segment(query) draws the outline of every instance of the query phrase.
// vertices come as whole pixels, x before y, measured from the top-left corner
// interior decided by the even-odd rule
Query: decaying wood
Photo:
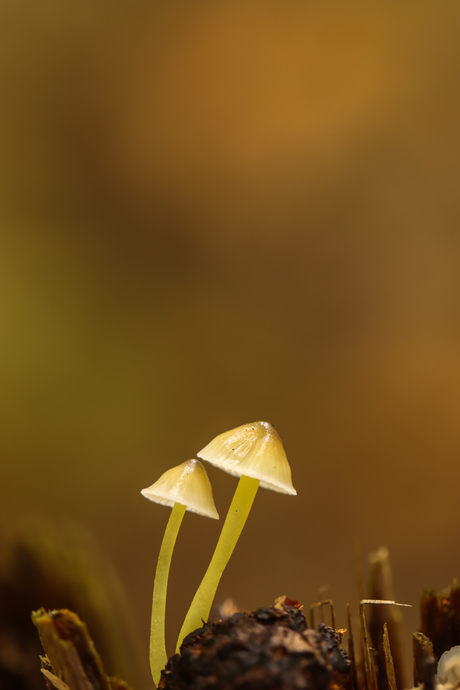
[[[418,632],[413,633],[413,659],[414,681],[414,688],[424,682],[421,677],[423,677],[424,661],[425,659],[433,657],[433,645],[430,639],[422,633]]]
[[[453,646],[460,645],[460,587],[455,579],[450,587],[440,592],[426,591],[422,594],[421,603],[421,632],[431,640],[435,657],[439,659],[442,654]]]
[[[365,683],[367,690],[377,690],[378,687],[383,687],[387,690],[388,680],[386,673],[381,664],[383,663],[386,670],[386,660],[384,655],[383,662],[376,663],[376,659],[380,656],[377,651],[373,646],[369,634],[365,615],[364,606],[368,604],[378,606],[412,607],[408,604],[399,603],[393,600],[364,599],[360,601],[360,613],[361,631],[363,652]]]
[[[398,688],[407,687],[404,665],[402,620],[399,608],[393,605],[373,605],[369,611],[368,624],[369,635],[378,658],[378,666],[380,670],[379,685],[380,690],[386,690],[390,679],[385,678],[386,656],[383,643],[383,634],[384,624],[387,624],[389,638],[391,643],[395,682]],[[378,600],[395,600],[388,550],[384,546],[369,556],[370,569],[369,586],[369,594],[371,599]]]
[[[41,607],[51,610],[65,608],[77,612],[87,624],[108,673],[119,673],[140,688],[142,675],[139,653],[138,634],[133,624],[128,603],[113,568],[84,529],[64,524],[56,525],[37,519],[5,534],[0,532],[0,686],[2,690],[44,690],[44,675],[40,672],[39,655],[43,652],[37,632],[30,619],[31,612]]]
[[[331,627],[335,629],[336,627],[336,622],[334,606],[333,602],[330,598],[329,600],[325,600],[318,602],[316,602],[310,606],[310,626],[312,629],[316,629],[315,621],[315,617],[314,612],[316,608],[319,608],[322,616],[322,610],[323,606],[330,606],[331,623]]]
[[[277,599],[274,606],[249,613],[239,612],[193,632],[185,639],[179,653],[170,658],[160,680],[159,690],[233,690],[253,688],[262,690],[351,690],[401,690],[396,672],[395,658],[402,653],[399,636],[391,637],[390,622],[396,619],[392,613],[396,607],[410,605],[397,603],[394,599],[360,599],[359,606],[363,659],[357,658],[350,609],[347,604],[348,641],[349,657],[341,647],[342,636],[346,631],[320,623],[317,630],[308,627],[301,602],[284,596]],[[46,654],[41,659],[41,671],[48,690],[129,690],[129,686],[118,678],[108,677],[86,627],[77,615],[66,609],[48,611],[41,609],[31,614]],[[421,600],[422,624],[438,643],[438,652],[425,633],[415,633],[413,637],[414,665],[414,685],[423,685],[425,690],[435,690],[436,659],[448,648],[460,643],[460,589],[455,581],[451,588],[438,594],[425,592]],[[393,594],[381,572],[387,567],[387,555],[380,553],[379,577],[375,577],[373,592],[387,597]],[[375,608],[383,613],[381,652],[369,633],[368,620],[376,621]],[[332,621],[335,627],[335,615],[332,600],[316,602],[309,608],[310,622],[314,626],[314,611],[330,605]],[[367,621],[364,609],[371,604],[371,612]]]
[[[360,614],[361,634],[363,658],[365,686],[366,690],[374,690],[373,675],[371,665],[371,659],[369,637],[364,607],[365,600],[360,600]]]
[[[218,690],[257,688],[257,690],[331,690],[351,690],[350,660],[340,645],[343,631],[337,631],[320,623],[317,631],[309,628],[298,601],[283,599],[295,605],[289,605],[278,600],[276,606],[257,610],[251,613],[236,613],[229,619],[213,624],[209,624],[187,636],[181,646],[180,653],[170,658],[159,684],[160,690],[200,690],[207,688]]]
[[[388,633],[388,628],[387,623],[384,624],[383,641],[383,647],[385,658],[385,662],[386,674],[388,681],[389,690],[397,690],[396,680],[393,659],[391,651],[389,638]]]
[[[49,690],[129,690],[129,686],[117,678],[111,678],[106,675],[101,659],[88,633],[87,627],[76,614],[66,609],[55,610],[49,612],[41,609],[32,613],[32,620],[38,630],[41,642],[46,654],[42,659],[42,666],[41,670],[46,679]]]
[[[356,661],[354,641],[352,624],[350,606],[347,602],[347,613],[348,647],[348,653],[350,660],[351,666],[352,682],[352,686],[353,690],[358,690],[357,665]]]
[[[430,657],[425,657],[422,662],[421,673],[421,681],[423,684],[423,690],[435,690],[436,685],[436,681],[435,674],[436,676],[437,665],[435,660],[432,656]]]

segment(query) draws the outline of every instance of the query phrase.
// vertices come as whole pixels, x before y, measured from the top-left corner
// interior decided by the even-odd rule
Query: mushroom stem
[[[202,627],[203,623],[207,621],[219,582],[236,544],[246,521],[256,495],[260,480],[245,476],[241,476],[212,558],[205,575],[195,595],[185,619],[178,639],[176,653],[177,653],[184,638],[195,629]]]
[[[150,644],[149,654],[151,671],[154,682],[157,686],[161,676],[161,671],[167,663],[167,657],[165,641],[165,618],[167,586],[172,554],[181,523],[187,507],[179,503],[175,503],[168,521],[161,546],[157,564],[154,584],[151,621]]]

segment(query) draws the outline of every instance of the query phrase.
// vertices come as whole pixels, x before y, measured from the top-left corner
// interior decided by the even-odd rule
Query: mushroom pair
[[[254,422],[221,434],[198,453],[199,457],[229,473],[240,477],[239,482],[214,553],[206,573],[195,595],[180,632],[176,652],[185,636],[207,621],[219,582],[245,523],[259,486],[290,495],[296,495],[291,478],[291,472],[281,440],[273,426],[266,422]],[[164,629],[166,592],[171,556],[179,527],[186,510],[217,518],[210,483],[203,466],[197,460],[191,460],[167,472],[152,486],[142,491],[143,495],[151,500],[173,507],[159,555],[154,587],[150,644],[150,661],[153,680],[157,684],[167,660]],[[189,480],[191,485],[191,502],[185,480]]]

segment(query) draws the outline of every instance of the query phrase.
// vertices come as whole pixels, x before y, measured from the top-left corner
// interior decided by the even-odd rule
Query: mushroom
[[[161,546],[157,564],[154,584],[151,622],[150,645],[150,664],[153,680],[157,686],[162,670],[165,667],[167,660],[165,641],[165,616],[167,585],[172,554],[179,529],[186,510],[215,519],[219,519],[213,499],[211,484],[205,469],[201,462],[195,459],[191,459],[167,471],[151,486],[141,491],[142,495],[150,500],[173,508],[167,525]]]
[[[437,675],[437,682],[443,686],[448,683],[455,687],[460,681],[460,646],[455,646],[442,654],[438,664]]]
[[[191,632],[201,626],[208,619],[213,600],[222,574],[228,562],[246,521],[259,486],[281,493],[293,495],[297,493],[292,484],[291,471],[280,437],[271,424],[259,421],[241,426],[218,436],[196,455],[229,473],[241,477],[230,507],[215,550],[207,571],[195,595],[182,627],[176,648],[177,652],[183,639]]]

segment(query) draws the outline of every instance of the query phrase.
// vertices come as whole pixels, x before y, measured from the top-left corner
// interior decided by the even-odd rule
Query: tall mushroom
[[[229,473],[241,477],[230,507],[215,550],[207,571],[196,593],[181,629],[176,650],[177,652],[183,639],[191,632],[201,626],[208,618],[217,587],[246,521],[259,486],[278,492],[293,495],[297,493],[292,484],[291,471],[280,437],[271,424],[259,421],[241,426],[218,436],[196,455]]]
[[[179,529],[186,510],[215,519],[220,519],[214,504],[211,485],[204,466],[197,460],[191,459],[169,470],[162,475],[159,480],[149,487],[140,492],[150,500],[173,508],[167,525],[161,546],[156,569],[153,593],[150,640],[150,664],[152,676],[156,686],[160,678],[161,670],[166,666],[167,658],[165,640],[165,615],[167,586],[172,554]]]

